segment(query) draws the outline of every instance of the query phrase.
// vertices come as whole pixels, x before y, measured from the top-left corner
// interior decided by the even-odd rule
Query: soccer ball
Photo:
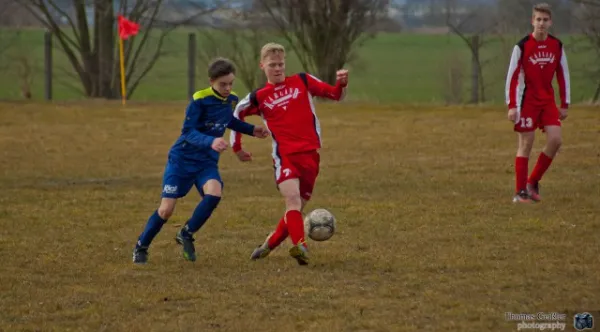
[[[334,235],[336,228],[336,221],[335,217],[332,213],[325,209],[315,209],[305,216],[304,220],[304,224],[305,232],[309,238],[315,241],[325,241],[329,239]]]

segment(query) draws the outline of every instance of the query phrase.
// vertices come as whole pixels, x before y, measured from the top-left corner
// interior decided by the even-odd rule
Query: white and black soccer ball
[[[316,209],[307,214],[304,219],[304,224],[305,232],[309,238],[315,241],[325,241],[331,238],[334,234],[336,230],[336,220],[334,215],[329,211],[325,209],[321,208],[320,209]]]

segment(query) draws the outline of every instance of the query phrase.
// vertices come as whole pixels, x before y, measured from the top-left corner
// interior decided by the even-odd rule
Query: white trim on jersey
[[[562,47],[562,52],[561,56],[560,67],[562,69],[563,79],[564,77],[565,91],[565,100],[564,102],[568,105],[570,105],[571,101],[570,88],[570,76],[567,58],[566,53],[564,47]]]
[[[521,105],[525,88],[525,76],[523,68],[521,64],[521,58],[522,52],[520,47],[517,44],[513,49],[513,50],[507,75],[506,80],[505,92],[506,96],[506,104],[510,106],[511,100],[511,94],[514,92],[515,96],[515,100],[517,111],[517,115],[515,119],[515,123],[519,121],[521,109]],[[515,91],[512,90],[512,84],[516,74],[517,76],[517,83],[515,87]]]
[[[316,108],[313,101],[313,96],[307,90],[311,111],[313,114],[315,121],[315,129],[317,133],[317,135],[319,139],[319,144],[322,145],[321,133],[321,129],[320,122],[317,116],[316,112]]]
[[[249,93],[238,103],[234,111],[233,116],[239,120],[239,114],[244,110],[249,107],[251,102],[250,100],[250,96],[251,94]],[[236,133],[233,129],[230,132],[230,146],[232,146],[233,147],[236,142]]]
[[[271,136],[272,140],[272,157],[274,162],[275,174],[276,180],[278,180],[281,174],[281,160],[279,156],[277,151],[278,149],[278,144],[274,136]],[[262,118],[266,128],[270,133],[270,130],[268,126],[267,120],[261,115]]]

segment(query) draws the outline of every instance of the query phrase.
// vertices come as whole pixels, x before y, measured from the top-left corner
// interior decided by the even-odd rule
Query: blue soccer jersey
[[[201,190],[201,186],[209,180],[214,179],[222,182],[218,170],[219,153],[211,148],[214,138],[223,137],[227,128],[249,135],[253,134],[254,126],[239,120],[233,116],[233,111],[238,101],[238,97],[233,93],[226,97],[222,97],[210,87],[195,93],[186,110],[185,117],[181,134],[169,151],[169,156],[163,179],[163,197],[177,198],[185,196],[194,184]]]

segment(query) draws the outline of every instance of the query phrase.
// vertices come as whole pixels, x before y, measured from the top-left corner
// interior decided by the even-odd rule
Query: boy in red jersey
[[[272,250],[283,242],[289,234],[293,244],[289,252],[291,256],[297,260],[300,265],[308,265],[308,252],[305,239],[302,210],[311,196],[319,170],[320,157],[318,152],[321,147],[321,133],[319,121],[316,115],[313,97],[322,97],[338,101],[343,99],[348,81],[348,70],[337,70],[337,83],[332,86],[307,73],[302,73],[290,76],[285,76],[285,48],[279,44],[269,43],[262,47],[260,67],[265,73],[267,80],[265,86],[252,92],[240,101],[233,115],[241,120],[247,115],[260,115],[272,135],[273,147],[272,155],[275,171],[275,179],[279,190],[285,200],[286,212],[279,222],[275,231],[269,235],[264,243],[255,249],[251,256],[253,260],[266,257]],[[231,145],[241,161],[251,160],[251,155],[241,148],[241,134],[231,131]]]
[[[539,182],[552,162],[562,144],[561,123],[567,116],[567,110],[570,103],[570,83],[567,59],[563,45],[561,41],[547,32],[552,24],[552,13],[549,5],[543,3],[534,6],[532,20],[533,32],[518,42],[513,51],[506,81],[506,101],[508,105],[508,120],[514,123],[514,129],[518,134],[518,148],[515,162],[516,184],[516,193],[512,202],[540,202]],[[546,133],[547,139],[546,145],[540,154],[533,170],[528,179],[528,163],[535,137],[535,131],[538,127]],[[555,73],[557,78],[561,103],[559,111],[556,105],[552,83]]]

